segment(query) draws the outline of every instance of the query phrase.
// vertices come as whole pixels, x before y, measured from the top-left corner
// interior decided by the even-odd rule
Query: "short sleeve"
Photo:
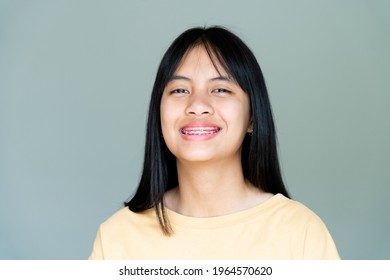
[[[320,218],[316,217],[317,218],[311,220],[308,225],[305,236],[304,244],[303,259],[318,260],[339,260],[340,258],[337,249],[333,240],[328,230],[325,225]]]
[[[104,258],[102,242],[101,235],[101,230],[100,227],[97,233],[96,238],[94,243],[92,252],[88,259],[91,260],[103,260]]]

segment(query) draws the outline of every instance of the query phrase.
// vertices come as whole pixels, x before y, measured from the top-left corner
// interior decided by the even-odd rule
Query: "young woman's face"
[[[204,161],[241,159],[241,146],[246,133],[250,130],[250,110],[249,97],[236,82],[231,79],[221,65],[217,65],[219,74],[204,48],[200,46],[191,50],[184,58],[164,90],[161,102],[161,120],[162,132],[166,145],[179,161]]]

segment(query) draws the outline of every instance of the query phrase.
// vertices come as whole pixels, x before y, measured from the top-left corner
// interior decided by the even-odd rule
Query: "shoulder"
[[[298,254],[298,258],[309,259],[339,259],[339,256],[333,240],[326,226],[319,216],[300,202],[287,198],[281,195],[277,195],[275,201],[273,217],[279,220],[280,225],[294,242],[294,245]]]
[[[291,238],[294,234],[297,238],[315,236],[327,236],[329,233],[327,227],[319,216],[303,204],[295,200],[286,197],[280,194],[273,196],[271,202],[271,206],[268,212],[268,222],[275,225],[281,230],[287,233]]]
[[[155,214],[153,209],[149,209],[142,212],[137,213],[133,212],[126,207],[124,207],[115,213],[100,225],[100,229],[105,235],[109,234],[110,235],[121,234],[124,232],[132,231],[133,230],[150,226],[155,227],[156,219]]]
[[[92,253],[89,259],[125,259],[134,257],[138,249],[141,250],[140,245],[145,244],[145,240],[150,241],[144,237],[146,236],[150,236],[152,232],[159,233],[156,229],[158,225],[155,218],[154,209],[149,209],[139,213],[132,212],[127,208],[122,208],[110,217],[100,225],[94,244]],[[129,247],[134,249],[129,251]]]
[[[277,217],[285,223],[296,223],[305,224],[309,223],[318,222],[322,223],[321,219],[310,209],[303,204],[295,200],[286,197],[281,194],[276,194],[270,201],[272,214],[274,218]]]

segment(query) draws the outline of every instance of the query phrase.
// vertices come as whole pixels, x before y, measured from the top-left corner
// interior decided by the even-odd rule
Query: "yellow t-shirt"
[[[287,198],[279,193],[258,206],[239,212],[223,216],[207,218],[197,218],[184,216],[167,209],[167,214],[174,232],[171,236],[166,236],[162,233],[153,208],[140,213],[133,213],[127,207],[120,210],[101,225],[98,231],[90,259],[250,259],[340,259],[334,243],[326,227],[319,217],[300,203]]]

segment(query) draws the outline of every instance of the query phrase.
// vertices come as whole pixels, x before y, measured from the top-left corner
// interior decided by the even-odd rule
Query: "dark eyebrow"
[[[172,76],[169,80],[169,81],[178,80],[183,80],[190,81],[191,79],[187,77],[179,75],[176,75]]]
[[[226,76],[220,76],[210,79],[210,81],[224,81],[231,82],[233,81],[230,77]]]

